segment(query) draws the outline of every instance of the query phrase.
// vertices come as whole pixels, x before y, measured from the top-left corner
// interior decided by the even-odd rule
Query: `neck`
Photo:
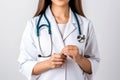
[[[60,6],[52,5],[51,8],[53,15],[55,18],[58,24],[59,23],[67,23],[68,22],[69,14],[69,6],[68,5],[62,6]]]

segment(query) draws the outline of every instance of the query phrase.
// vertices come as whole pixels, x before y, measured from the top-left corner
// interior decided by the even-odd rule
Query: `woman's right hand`
[[[63,54],[53,54],[48,61],[49,66],[51,69],[55,68],[59,68],[60,67],[64,64],[66,60],[66,56]]]
[[[66,56],[63,54],[54,54],[47,60],[42,62],[38,62],[34,67],[32,73],[33,75],[37,75],[42,73],[50,69],[58,68],[62,66],[65,62],[66,60]]]

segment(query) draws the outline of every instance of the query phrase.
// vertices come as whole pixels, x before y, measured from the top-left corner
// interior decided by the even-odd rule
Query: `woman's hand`
[[[62,66],[65,62],[66,60],[66,56],[63,54],[53,54],[48,61],[48,63],[51,69],[52,68],[58,68]]]
[[[78,47],[74,45],[70,45],[66,46],[63,48],[61,53],[62,53],[67,56],[70,56],[73,60],[77,62],[78,61],[79,61],[80,56]]]
[[[70,56],[81,68],[84,72],[91,74],[92,73],[91,64],[89,60],[85,57],[79,54],[79,50],[77,46],[73,45],[69,45],[65,47],[64,47],[61,53],[67,56]]]
[[[32,73],[33,75],[37,75],[42,73],[50,69],[57,68],[61,67],[65,62],[66,60],[66,56],[63,54],[55,54],[53,55],[47,60],[40,62],[37,63],[34,67]]]

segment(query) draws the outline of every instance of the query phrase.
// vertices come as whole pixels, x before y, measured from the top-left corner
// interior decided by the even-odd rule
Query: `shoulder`
[[[83,30],[84,31],[87,33],[87,32],[90,33],[88,32],[93,32],[94,31],[94,27],[92,21],[89,19],[80,15],[78,15],[78,18],[81,25],[81,27]]]
[[[36,16],[31,18],[26,22],[33,24],[37,24],[39,17],[40,16]]]
[[[93,28],[93,24],[91,20],[87,18],[80,15],[78,15],[78,18],[82,26],[83,24],[83,27],[86,27],[88,29]]]
[[[36,31],[36,26],[39,16],[35,16],[37,17],[33,17],[29,19],[26,21],[26,25],[25,28],[24,33],[26,33],[30,32],[31,33]]]
[[[91,20],[86,17],[79,15],[78,16],[79,21],[83,24],[91,24],[93,22]]]
[[[35,16],[37,17],[33,17],[27,20],[27,22],[26,26],[33,29],[34,27],[35,29],[39,18],[39,16]]]

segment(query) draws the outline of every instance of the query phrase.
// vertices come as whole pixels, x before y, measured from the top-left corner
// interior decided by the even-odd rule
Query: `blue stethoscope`
[[[53,45],[52,38],[51,34],[52,35],[51,29],[51,25],[48,19],[49,18],[47,18],[45,13],[44,13],[40,15],[37,23],[36,30],[39,44],[39,47],[41,51],[41,54],[38,55],[38,57],[50,57],[52,54]],[[40,36],[39,38],[40,33],[39,32],[42,27],[47,27],[48,29],[48,33],[50,37],[51,43],[50,42],[51,47],[50,54],[48,55],[44,55],[40,45]],[[79,35],[77,37],[78,42],[83,43],[85,40],[85,34],[84,36],[81,32],[80,24],[77,16],[76,13],[73,13],[77,23]],[[43,24],[39,25],[41,21],[42,17],[44,17],[47,22],[47,24]]]

